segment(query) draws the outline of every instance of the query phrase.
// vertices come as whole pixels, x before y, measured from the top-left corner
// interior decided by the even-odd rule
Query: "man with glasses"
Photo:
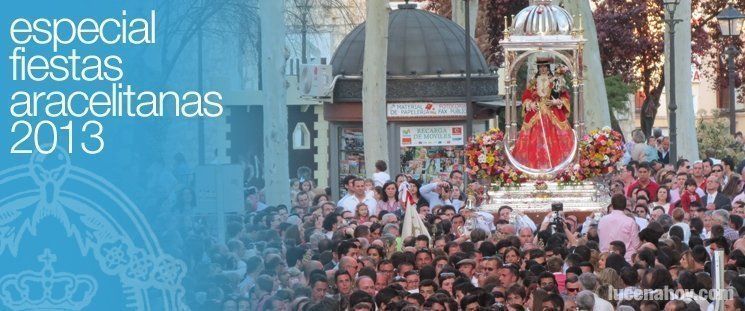
[[[679,174],[681,173],[685,173],[687,174],[690,168],[690,161],[686,159],[682,158],[676,162],[675,168],[675,172]]]
[[[553,273],[549,272],[544,272],[539,275],[539,287],[549,292],[556,292],[557,290],[557,285],[555,277]]]
[[[377,273],[385,275],[387,278],[387,282],[391,281],[393,277],[395,272],[393,263],[387,259],[382,259],[378,264],[377,269]]]
[[[406,283],[405,289],[410,293],[419,293],[419,281],[420,283],[419,272],[417,270],[413,270],[406,272],[404,276]]]
[[[501,265],[501,260],[496,256],[488,256],[484,257],[480,265],[487,278],[488,277],[492,277],[499,278],[499,268]]]
[[[722,178],[724,173],[723,170],[723,166],[720,164],[715,164],[712,168],[712,170],[709,176],[715,176],[719,179],[721,179]]]
[[[711,174],[713,175],[706,179],[706,195],[702,197],[702,201],[705,205],[708,210],[722,209],[730,205],[731,199],[724,194],[719,192],[720,184],[720,180],[718,176],[714,176],[717,174]]]
[[[580,290],[581,286],[578,277],[574,275],[573,275],[566,277],[565,287],[566,293],[564,293],[568,296],[572,297],[576,297]]]

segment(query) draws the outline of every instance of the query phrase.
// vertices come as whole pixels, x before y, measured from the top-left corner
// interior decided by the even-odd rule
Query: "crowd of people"
[[[463,172],[453,171],[448,177],[423,184],[407,175],[388,176],[386,163],[378,160],[376,172],[367,179],[349,175],[344,181],[345,194],[335,201],[327,190],[317,189],[311,180],[293,181],[291,205],[267,206],[260,190],[247,191],[245,213],[228,217],[224,241],[216,238],[198,221],[179,231],[189,272],[185,282],[188,305],[197,310],[554,310],[714,310],[715,298],[701,291],[714,288],[712,265],[715,252],[723,249],[725,296],[719,301],[727,311],[745,310],[745,242],[743,224],[745,205],[742,176],[745,164],[728,158],[692,162],[682,159],[666,165],[664,152],[651,162],[634,160],[639,157],[632,148],[627,164],[620,164],[610,184],[611,203],[603,215],[548,212],[534,219],[505,205],[490,214],[467,203]],[[401,237],[406,209],[414,207],[428,228],[429,234]],[[193,192],[182,190],[178,206],[188,206],[193,200]],[[401,202],[401,188],[410,193],[410,202]]]

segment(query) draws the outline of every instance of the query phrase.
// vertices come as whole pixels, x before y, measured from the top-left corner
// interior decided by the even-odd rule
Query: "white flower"
[[[478,160],[479,163],[486,163],[487,159],[487,156],[483,153],[479,155]]]
[[[492,138],[491,136],[485,136],[483,139],[483,144],[485,145],[489,145],[493,143]]]
[[[611,131],[611,128],[607,126],[604,126],[602,129],[602,131],[609,132]]]

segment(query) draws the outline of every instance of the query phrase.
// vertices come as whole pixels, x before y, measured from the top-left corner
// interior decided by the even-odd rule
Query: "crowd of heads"
[[[351,175],[343,180],[343,195],[335,199],[327,189],[320,189],[310,180],[292,182],[290,205],[267,205],[260,191],[247,191],[245,211],[227,216],[223,240],[209,232],[206,220],[181,231],[181,239],[189,272],[186,281],[189,305],[198,310],[595,310],[609,307],[621,310],[695,310],[708,307],[713,298],[694,294],[646,300],[640,293],[681,289],[697,292],[713,288],[712,261],[717,250],[724,250],[724,285],[735,294],[724,302],[726,310],[745,310],[742,299],[745,294],[745,241],[742,237],[745,199],[741,174],[744,164],[736,165],[733,159],[680,160],[672,164],[632,160],[618,168],[609,185],[611,202],[604,214],[621,213],[636,223],[638,244],[629,244],[624,237],[604,237],[598,225],[603,216],[591,213],[561,213],[559,222],[550,211],[527,213],[505,206],[485,214],[466,207],[468,188],[460,171],[425,183],[403,174],[382,180],[377,176],[366,179]],[[430,233],[401,237],[407,208],[414,208]],[[402,202],[400,191],[408,191],[411,202]],[[187,190],[183,197],[194,196]]]

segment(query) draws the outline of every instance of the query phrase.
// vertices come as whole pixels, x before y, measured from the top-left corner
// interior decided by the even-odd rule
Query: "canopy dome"
[[[573,29],[573,18],[564,8],[551,4],[551,0],[539,0],[520,11],[513,19],[513,30],[512,35],[524,36],[545,35],[570,35]]]
[[[451,20],[430,12],[416,9],[416,4],[399,5],[399,9],[391,12],[389,18],[387,71],[390,76],[395,76],[461,74],[466,71],[465,44],[465,30]],[[362,23],[345,37],[335,52],[331,62],[334,75],[362,76],[362,72],[365,41],[365,23]],[[471,39],[471,72],[475,74],[489,72],[489,67],[474,40]]]

